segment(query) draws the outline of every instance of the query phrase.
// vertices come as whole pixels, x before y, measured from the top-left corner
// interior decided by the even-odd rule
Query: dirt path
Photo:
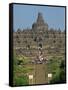
[[[29,75],[33,75],[33,84],[46,84],[47,82],[47,65],[45,64],[35,64],[31,65],[25,65],[28,67],[33,67],[35,69],[30,72],[29,71]]]
[[[35,84],[43,84],[47,83],[47,72],[46,65],[44,64],[39,64],[35,65]]]

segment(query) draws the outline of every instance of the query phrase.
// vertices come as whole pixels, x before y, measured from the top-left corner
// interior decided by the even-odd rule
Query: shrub
[[[28,77],[24,75],[20,76],[16,76],[14,79],[14,84],[15,86],[24,85],[28,85]]]

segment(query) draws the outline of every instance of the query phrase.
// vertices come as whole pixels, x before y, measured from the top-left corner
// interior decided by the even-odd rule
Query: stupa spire
[[[38,15],[37,19],[37,23],[44,23],[44,19],[43,18],[42,13],[39,12]]]

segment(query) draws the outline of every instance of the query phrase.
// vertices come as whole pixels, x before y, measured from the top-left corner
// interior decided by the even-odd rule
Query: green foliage
[[[22,55],[17,57],[18,62],[21,62],[23,64],[28,64],[30,62],[30,58],[28,57],[26,57]]]
[[[19,60],[19,56],[18,58],[14,52],[13,62],[14,60],[13,67],[14,68],[13,75],[13,82],[14,86],[19,85],[27,85],[28,83],[28,78],[26,74],[27,74],[28,70],[26,67],[22,66],[21,67],[17,64]],[[25,57],[24,60],[26,59]],[[20,59],[21,61],[21,58]]]
[[[47,65],[48,69],[48,73],[52,73],[52,80],[51,78],[50,83],[54,83],[52,84],[57,83],[64,83],[66,78],[65,77],[65,63],[63,59],[63,57],[58,57],[54,56],[56,57],[52,57],[49,61]]]
[[[60,60],[56,57],[52,57],[49,61],[47,65],[48,69],[48,73],[52,73],[55,74],[56,70],[59,70]]]
[[[15,87],[16,86],[23,85],[28,85],[28,77],[24,75],[20,76],[16,76],[14,82]]]
[[[13,69],[14,67],[13,74],[13,82],[14,86],[24,85],[28,85],[29,84],[28,79],[28,78],[27,74],[33,70],[33,68],[28,66],[27,64],[29,63],[30,59],[29,58],[22,55],[23,56],[16,56],[15,52],[14,51],[13,64]]]
[[[19,73],[23,73],[24,74],[29,72],[33,70],[33,68],[32,67],[20,66],[15,66],[14,71],[15,72]]]
[[[54,75],[53,76],[52,81],[51,79],[50,83],[62,83],[66,82],[65,71],[65,65],[64,60],[62,60],[59,67],[58,66],[58,70],[57,68],[56,71]]]

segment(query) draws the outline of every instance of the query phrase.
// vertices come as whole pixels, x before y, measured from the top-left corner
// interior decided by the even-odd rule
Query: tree
[[[20,75],[22,76],[15,77],[15,86],[24,85],[28,85],[29,81],[28,83],[28,77],[24,75]]]
[[[13,62],[14,60],[13,65],[13,69],[14,67],[13,74],[13,85],[16,86],[21,85],[25,85],[29,84],[28,79],[27,73],[28,69],[27,68],[22,66],[23,67],[19,67],[18,61],[19,61],[18,55],[17,57],[14,51]],[[22,61],[21,60],[21,62],[22,62]]]
[[[50,82],[51,83],[57,83],[55,84],[60,83],[65,83],[66,81],[66,74],[65,70],[66,66],[65,68],[65,64],[64,60],[62,60],[60,66],[59,65],[59,69],[60,70],[56,71],[56,73]]]

